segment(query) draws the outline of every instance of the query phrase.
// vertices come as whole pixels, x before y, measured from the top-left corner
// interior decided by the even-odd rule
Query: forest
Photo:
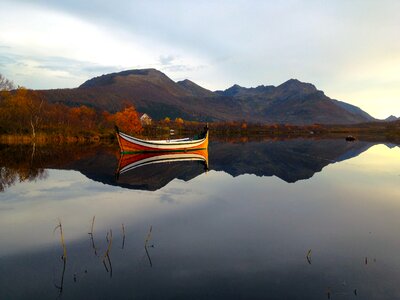
[[[104,136],[114,132],[115,125],[128,132],[135,133],[141,133],[143,129],[140,122],[138,113],[133,106],[128,106],[121,111],[113,114],[104,111],[102,112],[86,106],[70,107],[63,104],[51,104],[45,101],[38,92],[23,88],[19,88],[14,91],[0,91],[0,135],[27,135],[34,139],[43,134],[49,135],[72,136]]]

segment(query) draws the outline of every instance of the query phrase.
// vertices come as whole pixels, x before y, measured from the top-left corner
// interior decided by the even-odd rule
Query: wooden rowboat
[[[208,148],[208,138],[209,134],[208,130],[208,126],[206,126],[203,132],[199,136],[192,138],[175,139],[161,140],[148,140],[140,139],[119,131],[117,127],[116,129],[117,137],[120,148],[122,154],[136,153],[147,152],[162,152],[166,151],[171,152],[181,152],[201,150]]]

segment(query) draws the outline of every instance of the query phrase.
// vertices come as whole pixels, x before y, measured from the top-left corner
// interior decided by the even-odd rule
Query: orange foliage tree
[[[79,107],[71,108],[69,111],[70,116],[69,117],[72,126],[77,127],[82,127],[85,129],[91,130],[95,128],[96,124],[96,112],[92,109],[84,105],[83,105]]]
[[[184,124],[184,120],[182,118],[178,117],[175,119],[175,123],[179,126],[182,126]]]
[[[133,106],[131,106],[124,109],[124,110],[113,115],[113,118],[116,125],[124,131],[130,132],[133,133],[138,133],[142,132],[143,129],[137,112]]]
[[[25,89],[21,87],[13,92],[2,92],[0,106],[0,112],[2,116],[2,120],[4,123],[4,127],[9,127],[20,133],[25,133],[31,131],[33,139],[36,135],[36,132],[41,124],[43,119],[43,112],[44,100],[38,92]],[[1,123],[0,127],[2,127]]]

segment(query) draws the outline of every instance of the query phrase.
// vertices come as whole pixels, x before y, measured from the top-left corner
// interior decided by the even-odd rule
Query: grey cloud
[[[176,58],[172,55],[165,55],[167,56],[161,55],[159,58],[159,63],[160,61],[161,65],[170,65],[175,59]]]
[[[192,71],[196,68],[194,67],[189,66],[178,64],[180,65],[174,65],[162,66],[163,71],[175,72],[188,71]]]
[[[13,65],[17,67],[26,67],[29,65],[23,61],[27,60],[35,62],[37,64],[35,68],[52,71],[60,71],[68,73],[71,76],[96,76],[102,74],[109,73],[117,71],[121,69],[121,67],[115,66],[109,66],[97,64],[90,62],[71,59],[63,57],[53,56],[37,56],[21,55],[9,53],[5,52],[6,53],[0,53],[0,65],[5,67]]]
[[[1,55],[0,56],[0,66],[4,67],[8,65],[16,63],[17,62],[13,59],[7,56]]]
[[[34,58],[39,64],[38,68],[46,69],[53,71],[67,71],[68,73],[75,74],[77,73],[82,74],[92,74],[107,73],[114,72],[120,68],[113,66],[106,66],[84,61],[75,60],[63,57],[58,57],[54,56],[52,57],[45,57],[37,58],[39,57]]]
[[[64,57],[54,56],[38,56],[15,54],[8,51],[3,51],[0,47],[0,66],[2,70],[9,78],[18,83],[28,87],[41,88],[57,88],[74,87],[82,83],[82,81],[100,75],[122,70],[123,68],[119,66],[108,66],[85,61],[76,60]],[[45,79],[27,75],[30,74],[22,71],[31,69],[52,71],[56,73]]]

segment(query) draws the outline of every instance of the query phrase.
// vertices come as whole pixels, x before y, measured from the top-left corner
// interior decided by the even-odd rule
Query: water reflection
[[[374,142],[358,141],[349,143],[342,139],[313,140],[309,139],[292,139],[294,140],[234,143],[222,142],[214,142],[210,144],[210,160],[207,151],[202,151],[183,153],[166,153],[136,154],[119,156],[114,146],[88,145],[77,145],[65,147],[61,145],[54,145],[43,147],[33,147],[29,145],[17,146],[10,146],[0,145],[0,192],[18,182],[39,180],[47,177],[47,169],[63,169],[79,171],[90,179],[111,185],[116,185],[128,188],[154,191],[163,187],[176,178],[185,181],[189,181],[208,170],[223,171],[235,177],[244,174],[254,174],[258,176],[276,176],[287,182],[295,182],[299,180],[311,178],[316,172],[320,172],[327,165],[349,159],[357,156],[375,144]]]
[[[80,167],[89,174],[94,173],[100,175],[102,174],[101,170],[104,168],[108,169],[108,174],[115,166],[117,161],[115,157],[115,151],[114,146],[100,145],[82,145],[78,144],[64,145],[60,144],[38,145],[32,144],[10,145],[0,144],[0,192],[20,182],[28,182],[46,179],[48,169],[65,169],[76,170]],[[93,160],[100,160],[105,157],[108,158],[100,165],[91,164]]]
[[[197,150],[199,151],[177,152],[158,152],[122,155],[121,155],[116,176],[116,183],[121,186],[138,189],[157,190],[176,178],[182,178],[187,181],[207,171],[208,169],[208,150]]]
[[[35,144],[18,147],[12,147],[0,144],[0,192],[4,191],[8,187],[12,186],[18,182],[31,181],[38,179],[44,179],[48,176],[46,171],[40,162],[42,158],[40,151],[36,151],[36,146]]]
[[[210,164],[212,169],[223,171],[233,176],[238,176],[242,174],[254,174],[258,176],[276,176],[287,182],[295,182],[299,180],[311,178],[316,172],[320,172],[325,166],[358,156],[376,143],[360,141],[349,143],[342,139],[329,139],[323,140],[301,139],[293,139],[291,140],[255,142],[237,143],[217,143],[210,151]]]
[[[400,275],[400,242],[398,231],[400,224],[399,184],[400,156],[399,149],[378,145],[350,160],[344,160],[361,151],[358,147],[343,151],[334,149],[316,162],[330,164],[317,176],[290,184],[276,177],[257,176],[253,174],[233,177],[225,172],[212,170],[189,181],[173,180],[166,186],[152,192],[122,188],[91,180],[81,174],[101,173],[111,179],[118,163],[112,151],[97,150],[100,156],[113,158],[114,165],[105,161],[111,172],[96,165],[101,161],[85,154],[67,164],[66,170],[48,170],[48,178],[34,183],[26,182],[7,188],[0,196],[0,236],[2,243],[0,251],[0,299],[56,299],[59,292],[54,283],[59,287],[62,281],[62,299],[328,299],[351,299],[357,296],[363,299],[397,299],[400,294],[397,279]],[[52,234],[58,216],[61,220],[68,254],[68,266],[62,271],[60,236]],[[234,144],[240,164],[235,167],[229,159],[225,168],[239,174],[248,160],[240,154],[241,144]],[[257,158],[259,149],[282,149],[285,158],[285,150],[282,146],[256,146],[252,155]],[[252,166],[248,170],[268,172],[265,166]],[[299,158],[285,163],[294,170]],[[212,149],[219,149],[217,143],[210,151],[210,167],[212,168]],[[298,151],[298,145],[293,144],[287,150]],[[70,170],[80,166],[80,172]]]

